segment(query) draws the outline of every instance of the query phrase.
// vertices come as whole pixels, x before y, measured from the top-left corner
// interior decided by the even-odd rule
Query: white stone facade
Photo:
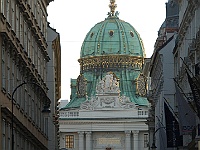
[[[97,86],[97,94],[89,100],[84,101],[80,107],[81,108],[71,109],[73,108],[62,110],[60,112],[60,142],[61,148],[66,148],[70,150],[104,150],[108,149],[115,150],[140,150],[138,149],[147,150],[148,148],[148,126],[145,124],[148,116],[148,106],[140,106],[136,105],[130,101],[128,97],[119,95],[119,86],[116,79],[112,77],[109,73],[106,77],[101,80]],[[66,147],[66,135],[73,135],[74,139],[74,144],[73,148]],[[107,84],[109,83],[116,83],[114,84]],[[100,87],[103,87],[101,91]]]

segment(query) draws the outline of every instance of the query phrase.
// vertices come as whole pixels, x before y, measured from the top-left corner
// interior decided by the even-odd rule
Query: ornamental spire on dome
[[[110,0],[110,4],[109,4],[111,16],[114,16],[115,10],[115,9],[117,6],[117,4],[115,4],[115,0]]]

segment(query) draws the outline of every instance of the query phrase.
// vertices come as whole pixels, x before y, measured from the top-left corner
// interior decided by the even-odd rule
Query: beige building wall
[[[47,11],[46,9],[48,5],[52,0],[20,0],[22,1],[14,0],[0,0],[0,59],[1,57],[0,66],[1,73],[0,76],[0,85],[1,89],[0,94],[0,104],[1,108],[0,113],[0,150],[7,150],[11,149],[12,141],[12,130],[14,135],[14,147],[16,150],[20,149],[31,150],[46,150],[48,146],[48,123],[47,125],[48,119],[42,113],[43,107],[49,107],[50,103],[50,100],[47,96],[48,88],[46,84],[47,80],[46,79],[47,74],[46,70],[46,66],[49,60],[47,50]],[[14,118],[13,119],[13,131],[12,128],[12,102],[14,102],[13,109]],[[25,82],[27,82],[19,87],[17,86]],[[13,98],[12,100],[12,95],[14,92]]]

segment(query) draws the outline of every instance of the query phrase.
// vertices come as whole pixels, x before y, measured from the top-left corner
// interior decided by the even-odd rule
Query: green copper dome
[[[133,26],[126,22],[122,20],[121,20],[116,16],[109,16],[103,21],[99,23],[98,23],[93,27],[91,29],[86,36],[84,41],[82,45],[80,56],[81,58],[86,57],[92,56],[107,55],[111,55],[115,54],[118,55],[123,54],[121,55],[139,56],[144,57],[144,49],[142,41],[139,34],[138,33],[134,28]]]
[[[85,101],[88,102],[92,99],[92,97],[98,96],[100,91],[102,90],[104,95],[112,95],[114,91],[109,91],[109,90],[117,87],[119,92],[119,97],[125,97],[129,99],[131,103],[140,106],[148,106],[149,104],[147,98],[145,97],[146,91],[146,79],[141,72],[145,56],[143,44],[141,39],[137,31],[128,23],[119,19],[118,16],[118,12],[115,12],[116,5],[114,0],[110,0],[111,4],[109,5],[111,10],[108,14],[109,16],[103,21],[93,26],[86,36],[83,42],[80,54],[80,59],[78,60],[80,64],[80,74],[77,79],[71,79],[71,100],[64,109],[79,108]],[[110,83],[106,79],[111,76]],[[109,87],[110,88],[105,88],[105,85]],[[100,86],[100,90],[97,90]]]

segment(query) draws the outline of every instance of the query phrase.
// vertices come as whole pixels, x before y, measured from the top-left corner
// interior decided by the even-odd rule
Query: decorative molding
[[[119,97],[120,96],[112,96],[114,97],[110,96],[111,97],[107,96],[103,96],[99,95],[95,97],[90,98],[92,99],[90,100],[88,100],[82,103],[80,107],[83,110],[97,110],[95,109],[100,110],[98,109],[105,110],[117,108],[122,109],[135,109],[136,106],[135,105],[133,102],[131,102],[129,98],[125,96],[124,95]]]
[[[90,70],[98,69],[115,68],[123,68],[125,67],[135,69],[142,69],[143,60],[144,58],[138,56],[120,55],[107,55],[105,56],[98,56],[82,58],[78,60],[80,64],[81,71]]]
[[[138,130],[134,130],[131,132],[135,135],[139,134],[139,131]]]
[[[131,131],[130,130],[126,130],[125,133],[126,136],[131,136]]]
[[[84,136],[84,131],[79,131],[77,132],[79,136]]]
[[[185,11],[184,18],[183,16],[182,21],[180,25],[178,36],[178,45],[181,45],[183,41],[183,39],[189,26],[191,22],[193,17],[194,17],[196,9],[197,9],[197,7],[199,4],[198,0],[188,0],[188,5]]]
[[[85,132],[86,136],[90,137],[92,133],[91,131],[87,131]]]
[[[104,109],[121,108],[121,109],[124,108],[126,109],[135,108],[135,104],[134,103],[130,101],[130,98],[125,96],[126,95],[119,96],[120,94],[119,81],[115,74],[111,72],[108,72],[106,76],[101,80],[97,83],[96,88],[96,93],[98,93],[94,96],[92,96],[90,100],[87,99],[86,101],[81,104],[80,108],[83,109],[87,110]]]
[[[87,92],[87,81],[83,74],[80,74],[77,79],[77,83],[76,87],[77,89],[77,93],[78,97],[85,97],[87,94],[86,90]]]
[[[147,92],[147,79],[141,72],[140,74],[136,80],[136,92],[138,93],[135,93],[141,96],[146,96]]]

